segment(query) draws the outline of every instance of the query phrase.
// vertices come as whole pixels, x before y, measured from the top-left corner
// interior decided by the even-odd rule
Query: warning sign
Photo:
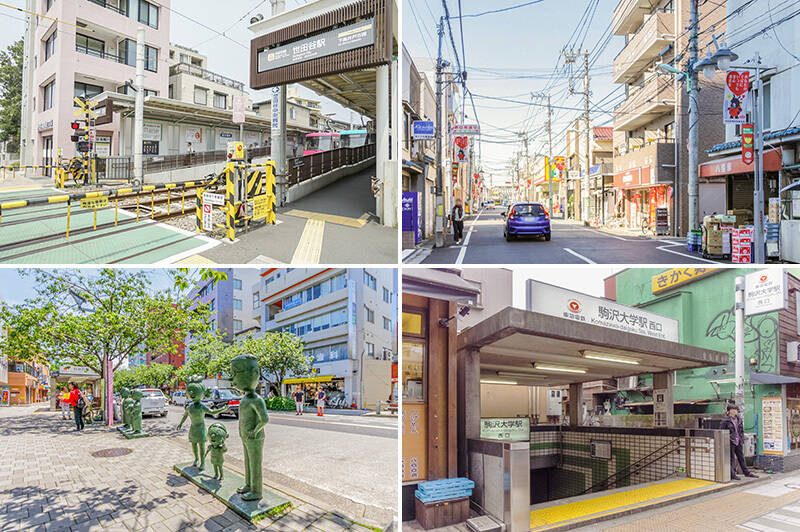
[[[80,203],[81,208],[89,209],[93,209],[104,208],[109,206],[109,200],[107,196],[91,198],[81,198]]]
[[[269,205],[268,194],[262,194],[264,195],[255,196],[254,199],[253,216],[253,220],[266,219],[269,209]]]
[[[212,230],[213,226],[213,220],[212,205],[205,202],[202,206],[203,215],[202,220],[202,226],[203,230],[208,231]]]

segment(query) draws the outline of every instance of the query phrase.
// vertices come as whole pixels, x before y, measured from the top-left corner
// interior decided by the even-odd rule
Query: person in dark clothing
[[[456,198],[454,207],[452,208],[451,215],[451,220],[453,227],[454,238],[457,244],[459,244],[463,238],[464,214],[464,209],[460,198]]]
[[[747,477],[757,477],[757,475],[751,473],[747,467],[743,453],[743,426],[742,421],[738,414],[738,407],[734,404],[727,405],[727,416],[723,421],[721,425],[721,429],[729,431],[730,437],[731,480],[738,480],[739,478],[736,474],[736,466],[737,458],[743,474]]]
[[[88,403],[87,399],[76,383],[70,383],[71,388],[70,397],[68,401],[73,407],[76,426],[76,431],[84,430],[84,424],[83,417],[84,409]]]

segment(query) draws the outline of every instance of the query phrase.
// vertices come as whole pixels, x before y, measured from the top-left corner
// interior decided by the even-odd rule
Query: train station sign
[[[528,285],[527,306],[530,311],[630,333],[673,342],[680,342],[678,320],[660,315],[637,308],[619,304],[614,301],[577,292],[540,282],[531,280]]]
[[[786,273],[781,269],[763,269],[745,275],[745,314],[749,316],[769,312],[787,309],[788,295],[788,285],[786,281]]]
[[[250,85],[254,90],[310,80],[357,70],[361,70],[391,63],[393,47],[392,26],[392,4],[390,0],[360,0],[256,37],[251,40],[250,75]]]
[[[480,439],[488,439],[512,441],[530,441],[530,423],[527,417],[521,417],[519,418],[481,418],[480,423]]]

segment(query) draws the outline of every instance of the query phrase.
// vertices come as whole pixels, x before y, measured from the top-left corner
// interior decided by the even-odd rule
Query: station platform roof
[[[626,332],[619,330],[515,308],[509,307],[460,332],[458,338],[458,350],[477,349],[480,353],[481,378],[511,384],[538,386],[561,386],[570,384],[668,371],[727,364],[729,357],[727,353]],[[533,364],[561,368],[561,371],[538,369]],[[594,358],[585,358],[587,352]],[[610,360],[601,360],[606,355]]]

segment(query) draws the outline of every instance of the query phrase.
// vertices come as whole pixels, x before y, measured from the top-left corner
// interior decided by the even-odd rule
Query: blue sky
[[[544,90],[561,51],[568,42],[586,8],[595,4],[593,0],[542,0],[531,5],[504,12],[463,18],[464,54],[468,76],[467,86],[474,95],[504,97],[524,102],[531,102],[530,92]],[[531,154],[545,151],[547,136],[545,131],[546,113],[542,108],[475,97],[477,114],[483,132],[482,157],[485,169],[492,173],[495,184],[508,180],[509,174],[504,168],[515,151],[522,148],[516,140],[515,132],[526,130],[533,133],[533,142],[528,145]],[[405,0],[403,15],[403,42],[413,57],[428,57],[437,53],[436,22],[443,12],[441,0]],[[599,102],[616,87],[611,81],[611,64],[624,43],[621,37],[612,36],[604,50],[599,54],[590,70],[590,102]],[[555,156],[557,139],[563,140],[564,135],[557,135],[583,111],[582,95],[569,95],[566,77],[559,75],[552,90],[552,106],[579,107],[581,111],[553,110],[553,139]],[[610,24],[617,0],[599,0],[587,29],[579,32],[580,38],[572,38],[571,43],[577,51],[580,44],[591,52]],[[463,15],[471,15],[525,3],[525,0],[499,0],[491,3],[474,0],[461,0]],[[451,22],[456,46],[461,57],[461,31],[457,18],[452,18]],[[597,112],[591,114],[594,125],[601,125],[613,117],[607,113]],[[455,66],[452,47],[446,30],[444,54]],[[597,106],[604,111],[613,111],[613,106],[620,101],[610,98]],[[458,1],[448,0],[451,18],[458,16]],[[581,77],[575,82],[575,90],[582,91],[582,63],[575,70]],[[475,117],[469,101],[465,112],[469,117]],[[618,89],[613,96],[619,96],[622,91]]]

